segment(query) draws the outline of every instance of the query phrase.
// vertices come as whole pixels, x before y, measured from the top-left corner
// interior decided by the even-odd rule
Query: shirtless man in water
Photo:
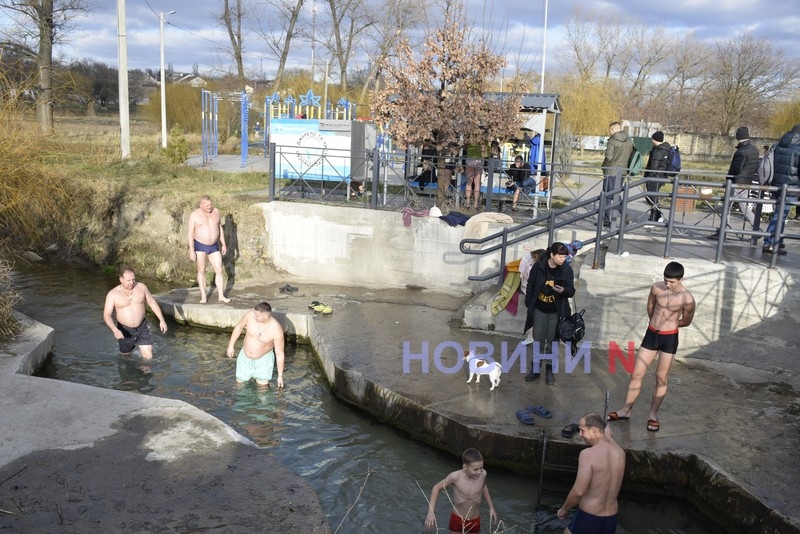
[[[159,306],[144,283],[136,283],[135,274],[131,269],[126,268],[121,271],[119,279],[121,283],[111,290],[106,296],[103,315],[104,321],[118,341],[120,351],[124,356],[130,354],[135,346],[139,347],[143,359],[150,360],[153,356],[152,336],[149,325],[145,317],[145,302],[159,320],[159,326],[162,333],[167,332],[167,326]],[[112,313],[116,313],[116,323],[112,317]]]
[[[259,386],[264,387],[268,386],[273,373],[273,368],[277,361],[277,388],[283,388],[284,358],[284,332],[280,324],[272,315],[272,308],[268,303],[263,302],[244,314],[233,330],[227,349],[227,357],[233,358],[235,351],[235,344],[242,331],[246,331],[243,346],[237,357],[236,374],[236,383],[242,383],[254,378]]]
[[[214,207],[212,201],[207,194],[200,197],[199,207],[190,214],[188,221],[188,238],[189,258],[197,263],[197,279],[201,294],[200,304],[206,303],[207,297],[205,271],[206,267],[206,258],[213,268],[215,273],[215,285],[218,291],[218,298],[220,302],[230,303],[230,299],[224,296],[224,282],[222,257],[227,251],[220,213],[218,209]]]
[[[661,428],[657,413],[666,394],[669,371],[678,347],[678,328],[690,325],[693,319],[696,305],[694,297],[683,285],[684,268],[680,263],[670,262],[665,268],[662,282],[657,282],[651,287],[647,304],[649,324],[643,340],[637,353],[633,371],[630,378],[624,405],[620,410],[608,414],[608,421],[628,420],[633,406],[641,391],[643,378],[648,368],[659,352],[660,354],[656,372],[656,384],[650,409],[647,430],[655,433]]]
[[[605,425],[600,414],[590,413],[579,420],[580,437],[590,446],[581,451],[579,456],[578,469],[575,482],[563,505],[557,512],[558,518],[564,520],[571,508],[577,506],[578,510],[572,522],[565,530],[564,534],[614,534],[617,526],[618,503],[617,499],[624,476],[625,464],[625,452],[614,440],[609,426]]]
[[[471,448],[464,451],[462,455],[462,469],[451,473],[444,479],[435,485],[432,490],[428,510],[424,524],[427,529],[432,529],[436,528],[435,508],[440,492],[449,486],[453,485],[453,495],[451,501],[453,508],[448,526],[449,532],[466,533],[480,532],[480,510],[482,499],[486,500],[489,507],[490,517],[490,523],[498,520],[486,483],[487,473],[483,467],[485,459],[477,449]]]

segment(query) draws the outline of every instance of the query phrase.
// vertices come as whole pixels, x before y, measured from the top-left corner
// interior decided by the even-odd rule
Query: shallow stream
[[[14,285],[25,297],[18,310],[55,329],[53,351],[40,376],[97,386],[183,400],[211,414],[266,449],[277,461],[306,479],[317,492],[332,529],[341,533],[424,532],[423,522],[431,487],[448,473],[461,467],[459,459],[414,441],[365,414],[339,403],[332,395],[309,347],[287,347],[285,390],[260,392],[251,386],[234,387],[234,361],[223,356],[230,333],[170,324],[167,334],[154,333],[154,361],[119,357],[117,343],[101,319],[105,294],[118,280],[91,268],[63,265],[32,267],[14,274]],[[488,466],[487,483],[503,527],[491,532],[561,532],[566,524],[552,517],[554,509],[534,513],[538,480]],[[618,532],[697,533],[723,532],[686,502],[663,497],[622,494]],[[450,512],[443,496],[437,508],[438,522],[445,525]],[[485,504],[482,523],[489,524]],[[155,294],[160,288],[147,284]]]

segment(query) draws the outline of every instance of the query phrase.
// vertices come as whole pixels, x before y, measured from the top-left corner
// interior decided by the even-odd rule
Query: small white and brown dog
[[[499,384],[502,371],[502,365],[498,362],[492,362],[482,359],[478,359],[472,351],[466,350],[463,353],[463,357],[469,368],[469,377],[466,383],[470,383],[473,377],[476,377],[476,384],[479,383],[482,375],[488,375],[491,384],[490,391],[494,390]]]

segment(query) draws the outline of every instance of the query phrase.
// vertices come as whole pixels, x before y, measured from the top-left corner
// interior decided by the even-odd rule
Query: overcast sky
[[[588,9],[620,10],[648,24],[661,25],[680,34],[693,31],[699,39],[726,39],[747,32],[769,40],[789,56],[800,57],[800,17],[797,0],[674,0],[670,2],[644,2],[640,0],[548,0],[546,68],[555,67],[563,24],[574,6],[582,4]],[[165,27],[165,58],[176,71],[190,72],[196,63],[202,73],[219,64],[223,49],[230,46],[226,33],[215,19],[223,0],[126,0],[128,63],[130,69],[159,69],[159,12],[177,11],[167,17],[168,23]],[[486,8],[481,0],[467,0],[467,4],[476,18],[491,9],[490,25],[494,28],[507,27],[508,48],[514,48],[524,34],[523,53],[530,57],[532,71],[539,71],[541,67],[542,33],[544,22],[544,0],[494,0],[493,6]],[[67,60],[88,58],[114,66],[118,66],[117,43],[117,2],[113,0],[90,0],[94,6],[90,15],[75,21],[80,31],[71,35],[71,42],[56,49]],[[245,67],[269,77],[276,65],[274,57],[254,41],[246,43]],[[291,66],[308,68],[311,58],[309,46],[290,55]],[[318,46],[316,64],[318,68],[326,62],[325,52]],[[324,8],[323,0],[316,0],[317,11]],[[222,60],[230,63],[229,55]]]

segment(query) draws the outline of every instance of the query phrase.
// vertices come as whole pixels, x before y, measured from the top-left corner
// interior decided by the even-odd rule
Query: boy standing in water
[[[490,522],[497,521],[497,516],[488,489],[485,483],[487,474],[483,467],[484,461],[480,452],[474,448],[468,448],[462,455],[463,466],[461,470],[452,472],[448,476],[433,487],[425,523],[426,529],[432,529],[436,527],[435,509],[439,493],[449,485],[454,485],[454,494],[451,500],[453,508],[448,527],[449,532],[468,533],[475,533],[480,532],[480,509],[482,497],[486,499],[489,506]]]

